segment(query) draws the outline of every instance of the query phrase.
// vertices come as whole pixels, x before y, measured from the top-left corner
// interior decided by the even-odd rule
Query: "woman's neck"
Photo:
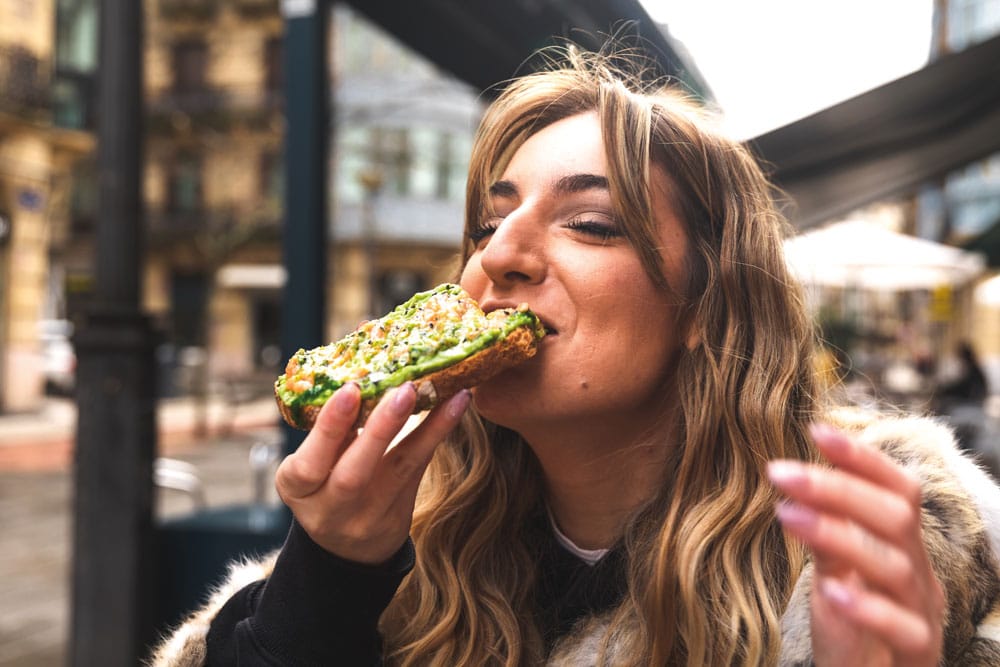
[[[621,535],[624,525],[633,513],[655,496],[663,478],[663,470],[668,449],[663,442],[650,445],[634,445],[623,449],[589,452],[577,445],[571,445],[563,449],[534,448],[545,475],[547,503],[560,530],[575,544],[584,549],[610,548]]]

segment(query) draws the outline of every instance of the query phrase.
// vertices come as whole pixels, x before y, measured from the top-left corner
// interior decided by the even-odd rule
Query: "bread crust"
[[[443,402],[463,389],[472,387],[503,371],[521,363],[535,355],[538,340],[531,325],[523,325],[512,330],[503,338],[498,340],[487,347],[450,366],[413,379],[417,394],[417,401],[414,414],[431,408]],[[292,409],[282,401],[275,389],[275,396],[280,413],[287,423],[296,428],[309,431],[314,425],[322,405],[308,405],[301,408],[297,419]],[[386,394],[363,401],[354,428],[361,428],[376,406]]]

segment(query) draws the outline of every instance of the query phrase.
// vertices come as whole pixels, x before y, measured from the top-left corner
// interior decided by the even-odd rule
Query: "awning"
[[[480,90],[486,90],[532,68],[528,57],[537,49],[552,43],[554,37],[567,38],[589,49],[599,49],[607,36],[613,33],[628,43],[639,46],[658,63],[661,73],[680,79],[695,93],[704,98],[711,97],[708,85],[683,51],[649,15],[638,0],[444,0],[400,2],[396,0],[348,0],[353,7],[429,60]]]
[[[842,215],[877,200],[904,194],[917,186],[1000,150],[1000,36],[957,53],[948,55],[907,76],[751,140],[756,152],[770,167],[775,181],[793,200],[786,214],[796,227],[805,228]]]

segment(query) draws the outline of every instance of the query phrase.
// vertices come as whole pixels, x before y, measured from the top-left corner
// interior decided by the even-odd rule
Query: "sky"
[[[931,40],[933,0],[641,0],[653,20],[666,24],[670,33],[685,44],[723,111],[723,128],[738,139],[756,136],[910,73],[926,64]]]

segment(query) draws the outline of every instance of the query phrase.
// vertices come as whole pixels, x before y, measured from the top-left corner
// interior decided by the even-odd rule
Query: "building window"
[[[173,44],[171,56],[173,71],[173,93],[181,95],[203,92],[207,87],[206,71],[208,62],[208,49],[206,43],[200,40],[185,40]]]
[[[411,174],[411,167],[413,159],[408,129],[404,128],[372,128],[371,141],[374,164],[379,167],[384,179],[384,190],[399,196],[406,196],[410,194]]]
[[[277,371],[281,364],[281,335],[282,311],[279,293],[259,293],[252,296],[250,300],[252,331],[252,343],[253,365],[256,370],[264,370]]]
[[[280,205],[284,202],[285,188],[284,161],[281,152],[267,151],[260,155],[259,187],[266,202]]]
[[[400,269],[383,271],[378,277],[377,284],[379,292],[376,299],[378,307],[376,312],[380,314],[389,312],[396,306],[406,301],[416,293],[430,288],[426,276],[412,270]]]
[[[201,160],[197,155],[183,154],[177,157],[171,166],[169,174],[167,209],[171,214],[188,214],[196,212],[202,208],[202,167]]]
[[[57,69],[91,74],[96,70],[98,57],[97,31],[98,27],[98,10],[96,0],[58,0],[56,11],[56,61]]]
[[[410,192],[413,196],[443,200],[459,199],[464,196],[465,175],[467,159],[461,151],[467,149],[467,141],[452,133],[430,128],[415,128],[410,131],[411,156]]]
[[[412,128],[410,134],[412,150],[411,187],[411,194],[416,197],[423,198],[435,198],[440,188],[437,164],[437,157],[439,152],[440,134],[437,130],[430,128]]]
[[[96,226],[99,210],[99,192],[98,171],[95,159],[91,158],[81,161],[73,170],[70,200],[70,217],[72,232],[77,233],[84,233],[93,230]]]
[[[202,325],[206,314],[207,298],[209,281],[204,273],[190,273],[176,272],[171,277],[172,329],[172,342],[178,347],[201,346],[205,344],[205,330]]]
[[[365,169],[371,167],[367,132],[365,128],[356,126],[343,126],[336,134],[336,141],[335,162],[333,169],[335,179],[335,192],[337,200],[342,204],[359,204],[365,197],[364,189],[359,180],[359,174]]]
[[[281,36],[275,36],[267,39],[264,46],[265,91],[270,95],[283,95],[285,86],[284,73],[284,55],[283,40]]]

